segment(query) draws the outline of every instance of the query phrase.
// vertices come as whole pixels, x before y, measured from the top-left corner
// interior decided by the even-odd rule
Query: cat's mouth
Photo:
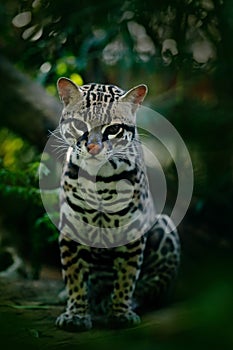
[[[106,152],[100,152],[95,154],[88,152],[82,158],[82,160],[91,165],[94,165],[98,163],[101,164],[102,164],[109,160],[107,159],[109,158]]]

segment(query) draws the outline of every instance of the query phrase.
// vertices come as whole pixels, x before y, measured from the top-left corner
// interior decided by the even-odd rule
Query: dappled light
[[[32,18],[31,13],[30,11],[25,11],[27,12],[23,12],[17,15],[13,18],[12,22],[15,27],[20,28],[24,27],[30,23]]]
[[[91,18],[92,7],[84,9],[75,4],[71,4],[77,16],[76,24],[70,17],[71,23],[75,23],[71,31],[69,28],[69,16],[63,14],[59,7],[52,2],[25,2],[22,12],[18,13],[12,20],[13,25],[21,31],[21,35],[24,40],[49,42],[51,46],[43,49],[56,51],[69,46],[73,54],[78,50],[81,57],[87,59],[83,54],[87,53],[92,46],[101,47],[103,51],[103,59],[105,63],[112,65],[126,59],[127,55],[141,62],[147,62],[161,56],[165,65],[170,65],[179,62],[189,61],[189,65],[195,68],[210,69],[217,58],[218,46],[221,40],[219,25],[218,11],[223,7],[223,3],[219,0],[215,2],[211,0],[195,1],[184,0],[180,2],[158,2],[156,6],[136,1],[122,3],[114,13],[116,5],[114,1],[108,5],[110,18],[114,18],[110,25],[111,30],[106,33],[105,18],[99,13],[99,21],[87,31],[83,21],[86,15]],[[81,44],[79,32],[84,34],[85,40]],[[131,53],[127,51],[129,44],[132,48]],[[44,10],[46,16],[42,15]]]

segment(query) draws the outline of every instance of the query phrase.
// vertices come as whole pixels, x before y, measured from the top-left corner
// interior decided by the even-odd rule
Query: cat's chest
[[[89,164],[88,169],[83,167],[74,165],[73,163],[67,164],[64,173],[62,180],[62,184],[63,195],[74,202],[79,202],[82,207],[92,207],[99,211],[109,212],[109,211],[117,211],[127,206],[133,197],[136,202],[138,200],[139,186],[139,181],[136,180],[140,177],[135,168],[132,164],[126,163],[113,158],[101,165]],[[90,175],[90,166],[93,171]]]

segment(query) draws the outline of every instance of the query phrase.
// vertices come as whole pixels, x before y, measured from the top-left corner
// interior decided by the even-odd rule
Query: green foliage
[[[23,139],[3,128],[0,133],[0,137],[2,140],[0,148],[0,153],[2,157],[0,160],[0,199],[1,221],[5,228],[11,233],[9,237],[2,237],[2,244],[16,245],[22,255],[30,260],[32,267],[32,275],[38,278],[42,261],[46,261],[46,257],[42,256],[43,251],[50,245],[54,244],[58,236],[57,230],[45,213],[42,203],[39,186],[39,172],[40,162],[39,155],[36,155],[31,146],[26,143]],[[30,153],[30,157],[27,157],[27,153]]]
[[[30,145],[21,137],[15,134],[6,128],[0,128],[0,155],[1,163],[0,165],[10,170],[14,170],[19,169],[23,170],[25,164],[29,163],[35,156],[35,149]]]
[[[58,232],[55,228],[55,227],[50,218],[48,215],[49,214],[44,214],[42,217],[38,218],[35,222],[35,229],[41,231],[45,229],[49,230],[50,234],[48,238],[47,236],[47,241],[50,242],[52,242],[57,241],[58,237]],[[60,213],[54,213],[58,218],[59,214]]]
[[[39,192],[37,187],[35,187],[35,181],[36,179],[35,174],[32,173],[30,168],[38,167],[38,163],[36,162],[24,172],[19,170],[13,171],[8,170],[4,168],[0,169],[0,190],[2,195],[5,196],[10,195],[14,195],[23,199],[29,200],[33,203],[38,204],[40,200],[39,199]]]
[[[4,49],[19,66],[35,76],[41,71],[39,79],[50,84],[55,81],[57,76],[65,73],[69,74],[67,67],[67,59],[73,57],[72,69],[86,80],[106,79],[106,71],[115,67],[119,70],[127,71],[146,70],[151,74],[163,69],[163,65],[170,66],[172,70],[181,70],[188,69],[190,76],[191,70],[200,69],[207,71],[213,68],[216,61],[217,52],[220,48],[221,33],[222,17],[227,6],[231,8],[228,1],[215,0],[214,5],[212,0],[203,1],[191,0],[173,1],[169,0],[152,2],[135,0],[131,1],[103,0],[98,3],[94,0],[78,1],[67,0],[65,5],[63,0],[49,1],[45,0],[35,1],[29,0],[23,1],[19,7],[18,2],[14,0],[3,1],[2,9],[4,19],[1,26],[4,38],[14,29],[16,35],[11,35],[11,41],[3,41]],[[50,69],[46,73],[44,63],[50,64]],[[12,43],[16,43],[17,48],[12,49]]]

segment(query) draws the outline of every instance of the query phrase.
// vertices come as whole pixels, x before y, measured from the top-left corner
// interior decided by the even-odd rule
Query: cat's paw
[[[58,316],[55,323],[55,325],[58,327],[67,331],[75,332],[76,331],[84,331],[88,330],[92,328],[92,324],[91,317],[88,315],[84,316],[80,316],[76,314],[65,312]]]
[[[123,313],[113,313],[109,316],[108,323],[111,328],[117,328],[130,327],[135,326],[141,323],[141,320],[139,316],[134,311],[130,310],[127,311]]]

